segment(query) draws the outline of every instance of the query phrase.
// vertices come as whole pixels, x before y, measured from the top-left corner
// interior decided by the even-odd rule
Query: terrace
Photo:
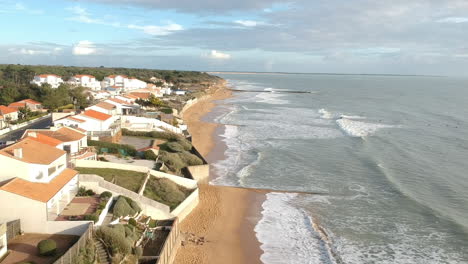
[[[84,220],[85,216],[93,214],[98,210],[99,203],[100,205],[101,199],[97,196],[88,196],[86,197],[75,197],[61,213],[55,220],[56,221]]]

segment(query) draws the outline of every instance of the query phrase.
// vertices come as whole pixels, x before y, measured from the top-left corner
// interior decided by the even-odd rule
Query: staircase
[[[109,256],[103,244],[100,240],[95,240],[96,242],[97,253],[97,257],[99,261],[100,264],[111,264]]]

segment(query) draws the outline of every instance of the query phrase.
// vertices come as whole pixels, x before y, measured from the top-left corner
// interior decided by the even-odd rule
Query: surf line
[[[251,90],[233,89],[228,89],[235,92],[247,92],[264,93],[297,93],[304,94],[308,93],[310,94],[313,92],[309,91],[300,91],[296,90],[284,91],[279,91],[261,90]]]

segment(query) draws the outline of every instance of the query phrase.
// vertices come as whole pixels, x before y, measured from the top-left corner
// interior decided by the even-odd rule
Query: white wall
[[[0,213],[0,222],[6,222],[15,220],[20,218],[21,222],[22,230],[26,232],[35,233],[46,233],[45,224],[47,221],[47,216],[46,203],[44,203],[26,198],[18,195],[0,190]]]

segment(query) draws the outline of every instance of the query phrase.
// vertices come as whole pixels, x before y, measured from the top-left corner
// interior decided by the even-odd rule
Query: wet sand
[[[261,216],[261,206],[265,198],[265,192],[258,190],[200,184],[200,202],[198,206],[181,224],[181,230],[184,234],[185,238],[183,245],[179,250],[175,262],[176,264],[207,263],[261,263],[260,258],[262,251],[255,235],[254,228]],[[182,114],[192,136],[193,143],[200,153],[205,156],[210,163],[216,160],[223,159],[225,147],[219,135],[223,132],[223,128],[217,124],[202,121],[203,116],[211,112],[216,105],[216,100],[226,99],[232,96],[231,90],[219,89],[209,97],[196,103]]]

